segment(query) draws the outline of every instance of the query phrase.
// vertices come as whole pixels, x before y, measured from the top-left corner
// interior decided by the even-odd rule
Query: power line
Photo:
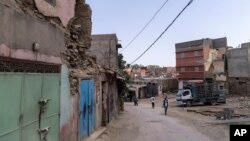
[[[137,33],[134,37],[123,49],[123,50],[120,51],[122,52],[134,42],[134,40],[138,39],[137,38],[146,28],[153,20],[162,9],[166,4],[169,0],[166,0],[163,4],[156,12],[153,16],[147,23],[139,32],[140,33]]]
[[[133,61],[130,63],[132,64],[142,57],[155,43],[159,40],[162,36],[173,24],[178,18],[185,10],[193,1],[194,0],[190,0],[189,2],[181,11],[167,27],[157,38],[143,53]]]

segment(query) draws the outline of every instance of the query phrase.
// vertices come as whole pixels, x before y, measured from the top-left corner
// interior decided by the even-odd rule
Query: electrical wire
[[[190,0],[188,4],[184,7],[174,19],[167,27],[156,39],[144,52],[133,61],[129,64],[132,64],[142,57],[152,46],[153,48],[153,46],[162,36],[173,24],[178,18],[185,10],[189,5],[190,7],[190,5],[193,1],[194,0]]]
[[[122,52],[134,42],[137,38],[146,28],[153,20],[162,9],[166,4],[169,0],[166,0],[163,4],[156,12],[153,16],[147,23],[134,37],[121,51]]]

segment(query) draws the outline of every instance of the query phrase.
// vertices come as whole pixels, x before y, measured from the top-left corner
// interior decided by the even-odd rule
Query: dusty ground
[[[114,121],[108,126],[108,130],[97,140],[100,141],[212,141],[208,137],[202,134],[197,130],[191,127],[187,126],[183,124],[178,120],[172,117],[166,116],[163,113],[161,107],[157,107],[153,110],[149,104],[141,104],[138,106],[134,106],[133,103],[125,103],[125,111],[119,117],[119,118]]]
[[[139,107],[133,106],[133,103],[125,103],[125,111],[121,113],[117,120],[113,121],[108,127],[108,129],[97,141],[126,141],[135,140],[133,141],[141,140],[145,141],[150,140],[165,140],[174,141],[178,138],[173,137],[179,137],[178,140],[180,141],[193,140],[191,141],[200,140],[204,140],[225,141],[229,141],[229,124],[250,124],[250,119],[246,116],[250,117],[250,102],[249,104],[250,98],[248,97],[231,97],[227,99],[227,103],[219,105],[213,106],[205,106],[183,107],[177,107],[175,100],[175,95],[168,93],[169,105],[168,115],[166,116],[163,115],[163,109],[161,108],[163,96],[156,97],[156,108],[152,109],[150,104],[150,100],[148,99],[139,100]],[[233,108],[235,112],[238,116],[230,120],[219,120],[214,116],[216,112],[221,111],[225,108],[229,108]],[[208,115],[206,111],[210,111]],[[153,130],[150,128],[153,127]]]

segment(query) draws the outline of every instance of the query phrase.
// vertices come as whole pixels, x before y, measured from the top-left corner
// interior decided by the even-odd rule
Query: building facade
[[[250,95],[250,43],[245,43],[241,45],[241,48],[237,48],[231,49],[227,51],[227,60],[228,76],[229,94],[236,95]]]
[[[216,39],[204,39],[186,42],[181,43],[177,43],[175,46],[176,50],[176,71],[178,75],[179,84],[179,88],[182,88],[183,84],[184,81],[197,80],[201,81],[212,82],[219,80],[217,75],[221,75],[225,76],[224,63],[225,55],[227,48],[227,42],[226,38],[220,38]],[[224,77],[224,79],[220,81],[226,81]]]
[[[116,34],[100,34],[96,35],[92,35],[92,41],[91,48],[87,51],[89,55],[90,55],[95,58],[98,65],[100,65],[101,69],[101,70],[96,77],[97,77],[98,81],[95,83],[99,83],[95,86],[96,91],[95,92],[96,98],[95,115],[95,128],[99,128],[106,125],[113,119],[118,115],[119,100],[118,89],[117,85],[119,80],[117,76],[118,72],[119,72],[118,61],[118,49],[122,47],[121,46],[118,42],[118,38],[117,38]]]
[[[91,17],[91,9],[83,0],[0,0],[0,7],[0,88],[0,113],[0,141],[38,141],[42,140],[65,141],[78,141],[83,139],[90,135],[95,129],[95,103],[98,102],[95,96],[95,86],[98,80],[95,76],[99,73],[99,68],[95,61],[85,52],[91,45],[91,30],[92,26]]]

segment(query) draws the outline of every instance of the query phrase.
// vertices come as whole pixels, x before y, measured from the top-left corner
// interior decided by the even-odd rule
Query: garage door
[[[0,74],[0,137],[0,141],[39,141],[43,140],[50,141],[59,141],[59,98],[60,88],[59,90],[60,78],[59,73],[20,73],[4,72]]]

